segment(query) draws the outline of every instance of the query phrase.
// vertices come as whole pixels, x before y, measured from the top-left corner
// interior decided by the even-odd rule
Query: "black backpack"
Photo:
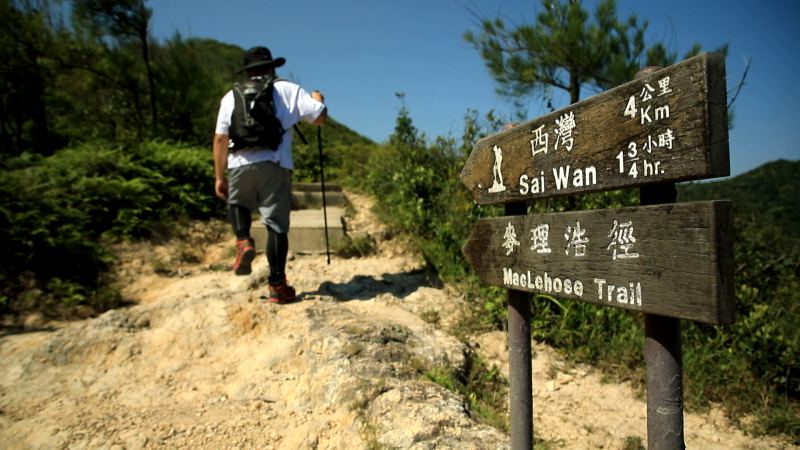
[[[276,110],[273,98],[273,85],[276,79],[269,77],[261,77],[238,82],[234,85],[233,91],[235,103],[229,135],[233,143],[232,151],[254,148],[276,150],[282,141],[285,130],[276,115]]]

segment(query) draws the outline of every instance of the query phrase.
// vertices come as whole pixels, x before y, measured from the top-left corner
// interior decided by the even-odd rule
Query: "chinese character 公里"
[[[672,92],[671,88],[669,86],[670,81],[670,77],[664,77],[658,81],[659,87],[659,92],[658,96],[661,96]]]
[[[646,102],[652,99],[652,92],[656,92],[654,91],[656,90],[647,83],[646,82],[644,86],[640,95],[642,102]]]

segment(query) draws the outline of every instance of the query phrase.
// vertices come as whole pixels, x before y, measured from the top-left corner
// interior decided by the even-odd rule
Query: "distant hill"
[[[357,178],[363,175],[363,164],[378,144],[359,134],[343,124],[329,116],[326,124],[321,127],[326,181],[347,184],[345,178]],[[317,127],[301,121],[298,125],[302,134],[308,140],[308,145],[303,144],[298,136],[293,141],[294,158],[295,166],[294,179],[298,181],[319,181],[319,150],[317,140]]]
[[[761,166],[753,170],[729,179],[716,182],[683,184],[678,187],[680,201],[708,200],[713,199],[729,199],[733,201],[736,220],[746,220],[765,225],[775,225],[788,237],[800,238],[800,231],[797,226],[800,221],[800,161],[777,160]]]
[[[329,117],[322,130],[323,136],[323,143],[326,147],[341,145],[349,146],[358,145],[372,145],[374,142],[331,117]],[[316,148],[316,126],[301,121],[299,124],[301,131],[308,141]]]

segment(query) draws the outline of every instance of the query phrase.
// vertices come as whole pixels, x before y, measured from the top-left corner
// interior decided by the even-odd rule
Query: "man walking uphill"
[[[270,269],[269,282],[269,300],[276,303],[286,303],[295,300],[295,289],[287,284],[285,270],[288,247],[288,237],[291,202],[291,179],[294,166],[291,144],[292,136],[291,129],[300,119],[320,126],[326,120],[327,111],[322,94],[316,90],[310,94],[297,85],[276,77],[275,69],[286,63],[284,58],[273,58],[267,47],[256,47],[246,51],[242,72],[246,73],[245,79],[239,82],[221,99],[213,146],[215,169],[215,194],[228,202],[228,216],[236,236],[236,259],[232,270],[238,275],[251,274],[251,265],[255,255],[254,243],[250,235],[252,212],[257,209],[267,229],[266,253]]]

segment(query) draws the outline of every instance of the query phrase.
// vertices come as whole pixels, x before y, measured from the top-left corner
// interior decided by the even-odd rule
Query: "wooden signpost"
[[[589,211],[581,211],[484,219],[478,221],[463,249],[465,255],[484,283],[517,290],[539,293],[603,305],[714,324],[728,324],[733,321],[732,298],[733,260],[730,242],[724,242],[732,236],[731,204],[728,200]]]
[[[475,146],[459,177],[479,204],[502,203],[634,186],[650,183],[683,181],[729,175],[728,141],[724,58],[717,54],[703,54],[575,104],[481,140]]]
[[[529,292],[643,312],[645,317],[645,358],[647,362],[648,414],[648,445],[650,449],[683,448],[682,370],[679,318],[718,325],[734,322],[732,207],[729,201],[675,203],[674,182],[729,175],[725,67],[722,55],[703,54],[667,68],[648,72],[636,80],[576,104],[478,141],[461,174],[461,180],[480,204],[506,203],[506,217],[479,220],[462,250],[484,283],[509,289],[509,337],[513,449],[531,448],[532,422]],[[612,189],[640,186],[642,207],[527,215],[526,200]]]

